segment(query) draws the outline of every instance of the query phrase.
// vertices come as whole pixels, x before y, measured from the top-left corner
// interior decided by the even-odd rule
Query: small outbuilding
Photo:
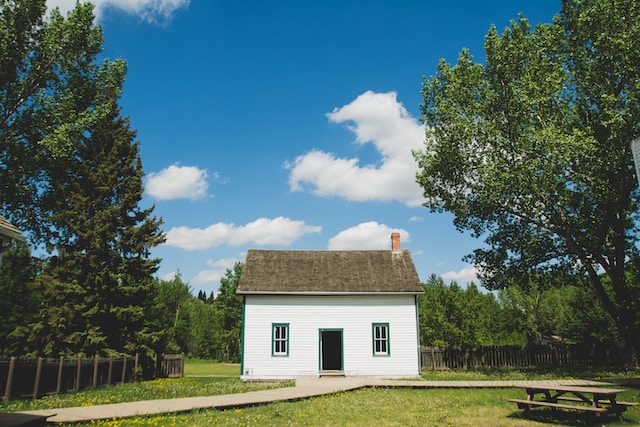
[[[300,376],[315,376],[334,375],[394,378],[411,378],[420,376],[420,349],[418,327],[417,297],[423,290],[409,251],[400,249],[400,233],[392,233],[392,250],[332,251],[249,250],[236,293],[243,295],[243,315],[241,379],[248,380],[294,379]]]

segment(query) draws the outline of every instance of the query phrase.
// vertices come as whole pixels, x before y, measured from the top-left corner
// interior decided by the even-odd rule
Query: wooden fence
[[[156,375],[159,377],[170,378],[179,378],[184,376],[184,362],[185,358],[184,354],[160,354],[158,360],[157,367],[158,367]]]
[[[421,349],[421,356],[422,370],[437,370],[467,368],[508,367],[517,366],[553,366],[586,364],[593,365],[613,364],[617,359],[614,349],[602,347],[590,347],[582,345],[564,345],[560,346],[538,345],[530,345],[528,346],[482,347],[472,348],[449,348],[427,347]]]
[[[117,358],[112,357],[102,358],[96,356],[92,358],[18,358],[12,357],[7,360],[0,360],[0,390],[5,391],[1,400],[6,401],[12,398],[31,398],[36,399],[47,394],[75,391],[106,385],[129,382],[139,380],[140,364],[140,356],[133,357],[125,356]],[[156,361],[156,376],[167,377],[182,377],[184,370],[184,355],[175,355],[161,354]]]

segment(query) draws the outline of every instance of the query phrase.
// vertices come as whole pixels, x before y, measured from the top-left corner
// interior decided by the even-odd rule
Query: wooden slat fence
[[[610,364],[617,359],[614,350],[602,347],[598,348],[579,345],[565,345],[559,346],[537,345],[521,346],[486,347],[464,348],[450,348],[428,347],[422,348],[421,353],[422,370],[439,370],[448,369],[502,367],[575,365],[583,364],[596,365]]]
[[[157,374],[158,377],[169,378],[179,378],[184,376],[184,362],[185,358],[184,354],[161,354],[159,360],[158,366],[159,368]]]
[[[18,358],[12,357],[8,360],[0,360],[0,390],[4,391],[2,399],[6,401],[12,398],[25,398],[29,397],[36,399],[46,394],[74,391],[105,385],[135,381],[139,359],[137,354],[135,357],[125,356],[117,358],[101,358],[97,356],[93,358]]]
[[[135,381],[143,378],[138,378],[140,359],[139,354],[133,357],[129,356],[101,358],[97,356],[93,358],[14,358],[0,360],[0,391],[4,392],[1,400],[6,401],[13,398],[31,398],[36,399],[44,395],[49,394],[83,390],[100,386]],[[184,355],[161,354],[158,358],[158,376],[175,378],[183,376],[184,368]]]

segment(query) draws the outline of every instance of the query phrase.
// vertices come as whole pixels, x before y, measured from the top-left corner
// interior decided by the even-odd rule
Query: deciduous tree
[[[45,0],[5,0],[0,3],[0,209],[7,218],[25,232],[31,242],[42,242],[52,229],[51,224],[46,222],[49,214],[40,197],[51,182],[50,167],[69,154],[78,138],[107,115],[112,104],[103,102],[104,93],[114,88],[114,81],[119,80],[123,67],[121,61],[108,61],[98,64],[95,59],[102,49],[102,28],[93,25],[94,17],[90,3],[80,4],[65,18],[56,9],[45,19],[46,9]]]
[[[486,240],[486,245],[468,257],[480,269],[483,286],[496,290],[513,282],[528,283],[540,276],[583,275],[617,326],[619,346],[630,355],[640,350],[640,323],[638,319],[638,285],[625,274],[638,258],[638,187],[629,143],[640,135],[640,5],[636,0],[564,0],[562,9],[551,24],[541,24],[532,29],[524,16],[517,19],[500,35],[493,26],[485,38],[486,64],[475,63],[468,49],[462,51],[454,67],[442,60],[435,75],[424,80],[422,118],[428,129],[425,150],[414,154],[419,163],[418,183],[422,186],[428,209],[453,212],[456,226]]]
[[[503,309],[492,293],[481,293],[473,283],[468,284],[465,290],[455,282],[447,285],[441,277],[432,275],[427,282],[423,284],[424,293],[419,296],[419,312],[420,336],[421,344],[425,346],[458,347],[467,347],[501,345],[523,344],[523,334],[506,322]]]

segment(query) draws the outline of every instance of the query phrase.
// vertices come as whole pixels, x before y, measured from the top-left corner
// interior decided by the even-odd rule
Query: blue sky
[[[121,104],[138,136],[146,176],[144,206],[155,205],[155,214],[163,219],[168,241],[152,253],[162,259],[159,277],[169,278],[179,270],[195,291],[215,292],[226,269],[245,259],[247,249],[389,249],[391,231],[401,232],[402,247],[410,250],[422,282],[433,273],[462,284],[475,280],[475,270],[461,259],[483,243],[454,229],[451,215],[431,213],[421,205],[422,194],[414,179],[417,169],[410,150],[421,148],[424,137],[419,108],[422,77],[434,74],[440,57],[454,63],[461,48],[468,47],[478,62],[483,60],[483,40],[492,22],[501,32],[521,11],[533,24],[551,21],[560,8],[560,1],[518,0],[461,1],[343,0],[308,1],[248,0],[96,0],[97,22],[104,28],[104,57],[127,59],[128,72]],[[48,1],[66,11],[76,0]]]

